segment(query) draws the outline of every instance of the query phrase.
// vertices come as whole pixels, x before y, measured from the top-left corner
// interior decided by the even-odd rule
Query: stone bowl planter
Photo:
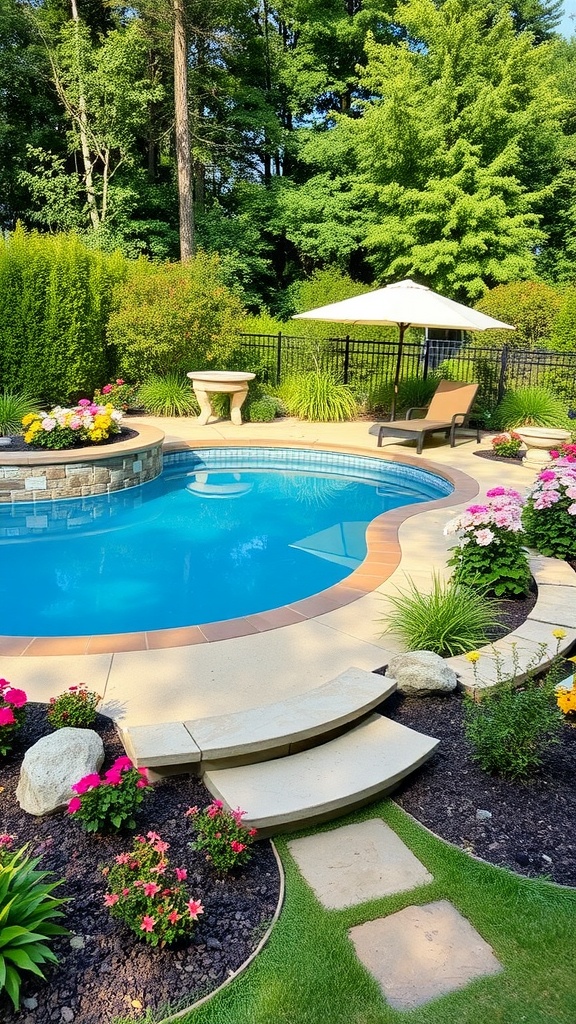
[[[571,436],[570,431],[561,428],[522,426],[514,429],[528,449],[522,461],[525,466],[539,471],[543,469],[552,461],[549,451],[557,449],[564,442],[570,441]]]

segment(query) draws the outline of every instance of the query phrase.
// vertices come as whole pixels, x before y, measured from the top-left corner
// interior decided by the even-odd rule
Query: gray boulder
[[[104,760],[104,749],[102,739],[94,730],[65,727],[37,741],[26,753],[23,760],[16,796],[21,808],[28,813],[38,816],[47,815],[65,807],[74,794],[71,787],[87,774],[98,772]]]
[[[431,651],[416,651],[395,656],[390,662],[387,669],[387,674],[396,679],[398,691],[406,695],[417,696],[450,693],[456,689],[457,679],[455,672],[448,666],[442,657]]]

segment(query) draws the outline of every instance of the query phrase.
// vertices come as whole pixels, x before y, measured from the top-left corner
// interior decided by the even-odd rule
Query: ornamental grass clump
[[[52,896],[53,890],[63,882],[49,880],[51,873],[37,870],[40,858],[33,859],[26,855],[26,846],[14,853],[11,849],[13,837],[3,833],[0,837],[0,998],[4,990],[12,1002],[15,1010],[19,1009],[22,972],[29,972],[44,980],[43,966],[59,962],[48,945],[55,936],[68,934],[67,930],[54,922],[63,916],[61,908],[66,901]]]
[[[550,466],[539,473],[535,483],[528,491],[522,518],[528,544],[536,549],[543,555],[567,560],[576,558],[576,459],[571,454],[556,458]]]
[[[523,546],[522,511],[522,496],[511,488],[497,487],[487,491],[487,501],[469,506],[463,513],[449,521],[444,530],[444,536],[456,535],[459,542],[447,564],[455,567],[453,577],[456,582],[497,597],[525,596],[529,592],[531,577],[527,555]]]
[[[51,697],[46,714],[49,722],[55,728],[69,727],[82,728],[90,728],[96,720],[96,709],[102,698],[96,692],[87,690],[85,684],[68,687],[67,691],[55,697]]]
[[[214,799],[210,805],[201,812],[197,807],[190,807],[185,815],[192,818],[195,831],[195,840],[189,844],[192,850],[206,850],[206,860],[210,861],[217,871],[225,873],[238,866],[248,862],[252,854],[251,846],[257,833],[256,829],[246,827],[241,821],[246,812],[239,808],[231,811],[225,810],[222,801]]]
[[[69,801],[68,811],[87,832],[102,833],[118,832],[122,830],[132,830],[136,828],[135,815],[147,792],[152,788],[148,781],[147,767],[136,768],[128,757],[124,756],[118,758],[102,778],[98,773],[90,773],[73,785],[72,789],[77,795]]]
[[[386,595],[393,609],[386,614],[384,633],[391,632],[400,637],[406,649],[411,651],[424,650],[431,651],[445,657],[462,654],[487,642],[489,633],[499,623],[495,604],[479,592],[452,580],[445,582],[433,572],[431,591],[421,592],[413,579],[407,577],[408,591],[398,590],[396,595]]]
[[[56,407],[47,412],[32,412],[22,418],[22,424],[25,428],[24,439],[28,444],[50,450],[62,450],[88,444],[98,444],[121,432],[122,413],[110,403],[99,405],[88,399],[81,399],[75,407],[71,408]]]
[[[149,830],[146,837],[136,836],[131,851],[118,854],[112,866],[104,868],[102,873],[106,879],[107,887],[104,903],[113,917],[123,922],[140,938],[152,946],[170,946],[189,937],[192,933],[199,916],[204,910],[202,903],[191,897],[184,883],[187,877],[187,870],[183,867],[171,868],[167,855],[169,844],[163,841],[158,833]]]
[[[308,372],[296,374],[288,378],[279,389],[280,398],[290,414],[304,420],[315,422],[337,422],[353,419],[357,413],[358,406],[353,393],[349,386],[342,383],[331,373],[320,369]]]
[[[11,749],[17,733],[24,723],[26,715],[25,708],[27,701],[27,694],[22,690],[15,688],[5,679],[0,679],[0,756],[5,756]]]

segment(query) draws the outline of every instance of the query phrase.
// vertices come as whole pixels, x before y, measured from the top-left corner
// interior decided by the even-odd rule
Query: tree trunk
[[[194,255],[195,247],[195,232],[193,198],[193,186],[187,90],[187,43],[182,0],[173,0],[174,22],[174,89],[175,111],[175,134],[178,190],[179,197],[180,251],[181,260],[186,261]]]
[[[88,140],[86,100],[83,90],[82,77],[79,53],[78,54],[78,86],[79,94],[78,105],[79,113],[77,121],[79,131],[84,172],[83,176],[85,185],[88,209],[92,226],[96,230],[100,227],[100,222],[94,185],[93,180],[92,165]],[[72,19],[77,30],[79,23],[79,15],[76,0],[71,0],[71,9]]]

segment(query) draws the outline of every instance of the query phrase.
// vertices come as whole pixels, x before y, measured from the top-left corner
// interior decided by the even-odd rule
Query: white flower
[[[493,542],[495,535],[490,529],[486,528],[476,532],[475,536],[476,542],[479,546],[488,546]]]

